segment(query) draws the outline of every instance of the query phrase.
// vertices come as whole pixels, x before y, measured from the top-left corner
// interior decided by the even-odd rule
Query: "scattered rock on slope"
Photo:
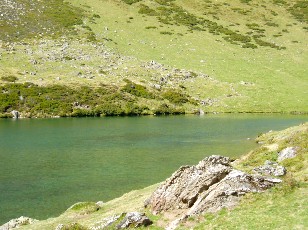
[[[286,159],[292,158],[296,157],[296,153],[297,151],[296,147],[288,147],[282,150],[282,151],[278,153],[278,162],[280,162]]]
[[[38,221],[38,220],[27,217],[21,216],[21,217],[14,219],[13,219],[6,223],[1,226],[0,225],[0,230],[8,230],[16,228],[19,228],[21,226],[31,224]]]
[[[286,174],[286,168],[278,164],[278,163],[267,160],[263,166],[260,166],[256,168],[255,167],[253,171],[258,174],[268,176],[282,176]]]
[[[132,228],[145,227],[150,225],[153,223],[144,213],[136,212],[130,212],[128,213],[123,213],[119,215],[115,215],[104,219],[94,224],[94,226],[90,228],[91,230],[110,229],[119,229]]]
[[[123,220],[117,225],[117,229],[120,229],[132,227],[136,228],[138,227],[145,226],[145,227],[152,224],[153,223],[144,213],[134,212],[129,212],[131,213],[127,213]]]

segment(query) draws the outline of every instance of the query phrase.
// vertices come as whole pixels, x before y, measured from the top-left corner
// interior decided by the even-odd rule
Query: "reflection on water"
[[[210,115],[212,116],[134,117],[95,118],[37,119],[13,120],[0,120],[0,224],[10,219],[23,215],[35,218],[42,219],[59,214],[72,204],[79,201],[107,201],[133,189],[138,189],[163,180],[167,177],[181,165],[186,164],[194,164],[208,155],[217,154],[236,157],[257,146],[253,140],[259,133],[271,130],[278,130],[307,121],[308,116],[254,115]]]

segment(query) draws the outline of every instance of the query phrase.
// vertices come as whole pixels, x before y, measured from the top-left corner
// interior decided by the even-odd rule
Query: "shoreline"
[[[66,116],[54,115],[50,116],[46,114],[47,115],[29,117],[25,117],[21,116],[17,118],[13,118],[15,117],[10,113],[2,114],[0,114],[0,119],[50,119],[69,118],[85,118],[90,117],[88,118],[99,117],[138,117],[155,116],[159,117],[160,116],[178,116],[193,115],[197,116],[216,115],[220,115],[229,114],[233,115],[240,114],[264,115],[286,115],[299,116],[303,116],[308,115],[308,112],[304,111],[281,112],[261,112],[245,111],[231,112],[225,111],[227,112],[205,112],[202,114],[194,112],[188,112],[176,114],[151,114],[153,113],[146,114],[142,114],[120,115],[111,115],[89,116]]]
[[[305,138],[308,134],[308,123],[306,122],[300,125],[291,127],[280,131],[270,131],[259,136],[256,140],[259,144],[259,146],[235,160],[232,164],[235,169],[251,173],[258,165],[262,165],[264,161],[273,160],[273,156],[277,160],[276,154],[292,147],[296,150],[296,156],[279,163],[286,168],[286,175],[277,177],[282,180],[281,185],[277,185],[271,190],[256,194],[252,194],[244,197],[239,209],[224,210],[217,214],[212,214],[211,218],[218,218],[223,215],[232,216],[233,212],[237,213],[241,211],[251,207],[251,211],[258,220],[258,215],[268,215],[262,211],[268,207],[259,201],[264,202],[269,199],[273,199],[271,205],[278,201],[278,205],[285,205],[286,199],[286,195],[300,199],[296,202],[305,202],[302,191],[306,191],[307,187],[305,184],[307,167],[303,166],[307,163],[307,152]],[[150,218],[154,220],[155,229],[161,229],[161,222],[164,217],[164,213],[157,215],[151,213],[150,209],[144,208],[142,203],[154,193],[154,189],[159,185],[155,184],[139,190],[134,190],[107,202],[82,202],[73,205],[58,217],[55,217],[35,222],[29,226],[25,225],[20,229],[54,229],[60,224],[67,226],[71,224],[76,223],[81,226],[85,226],[85,229],[91,229],[103,218],[114,215],[134,211],[141,211],[146,213]],[[211,222],[212,219],[206,220],[207,216],[201,217],[190,217],[182,221],[189,226],[192,224],[199,226],[215,224],[215,222]],[[289,223],[279,220],[280,224],[288,226],[293,223]],[[272,217],[277,219],[275,215],[279,215],[280,212],[277,208],[277,213]],[[280,202],[276,196],[280,198],[282,196],[283,203]],[[170,223],[171,219],[167,219],[165,224]],[[303,195],[298,198],[298,191]],[[76,217],[82,216],[81,220]],[[242,219],[241,225],[245,223]],[[262,229],[260,226],[255,229]],[[284,211],[288,213],[288,208]],[[268,211],[272,212],[271,207]],[[271,218],[271,221],[277,221]],[[234,219],[229,220],[234,222]],[[247,215],[245,213],[240,215]],[[255,201],[254,197],[257,197]]]

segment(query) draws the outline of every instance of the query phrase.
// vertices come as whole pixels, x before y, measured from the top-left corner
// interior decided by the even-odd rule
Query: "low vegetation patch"
[[[15,76],[9,75],[10,76],[5,76],[1,77],[1,80],[7,82],[14,82],[18,80],[19,79]]]
[[[121,116],[144,115],[156,113],[163,114],[172,114],[185,113],[184,108],[179,109],[168,105],[161,105],[161,109],[149,108],[150,103],[146,100],[158,99],[158,105],[163,103],[159,92],[151,92],[145,87],[139,84],[134,83],[126,79],[126,86],[119,88],[114,86],[104,85],[94,88],[86,86],[82,86],[75,88],[62,85],[40,86],[30,83],[10,83],[0,86],[0,113],[1,117],[10,117],[10,112],[16,110],[20,112],[23,117],[54,117],[52,116],[69,117],[100,116]],[[185,95],[172,91],[168,91],[161,96],[167,99],[173,104],[180,105],[189,101]],[[141,99],[145,101],[141,102]]]
[[[0,40],[6,41],[19,40],[30,38],[46,36],[58,37],[64,34],[74,34],[74,25],[80,25],[84,22],[82,20],[85,15],[85,12],[78,8],[74,7],[68,3],[62,0],[43,0],[39,1],[33,0],[22,0],[14,1],[8,0],[10,1],[2,1],[1,6],[0,25],[1,31],[0,36]]]
[[[154,94],[148,91],[147,88],[142,85],[134,83],[131,81],[127,79],[125,79],[126,84],[122,89],[123,92],[126,92],[138,97],[149,98],[149,99],[153,99],[155,98]]]
[[[139,9],[139,14],[144,14],[150,16],[156,16],[159,22],[163,24],[170,25],[181,25],[187,27],[188,31],[207,31],[215,35],[221,35],[228,42],[235,45],[239,45],[243,48],[251,48],[253,49],[264,46],[280,50],[281,49],[285,49],[285,47],[281,47],[275,44],[253,39],[255,33],[259,34],[263,34],[266,30],[259,25],[255,23],[249,23],[245,25],[251,30],[246,35],[239,32],[240,31],[233,30],[221,24],[216,21],[212,20],[207,17],[198,16],[188,11],[174,2],[172,1],[155,1],[158,5],[156,8],[152,7],[152,8],[145,4],[140,4]],[[232,8],[234,12],[246,15],[252,12],[240,8]],[[169,31],[164,31],[160,34],[165,34],[172,35],[173,33]],[[250,4],[250,0],[240,1],[245,4]],[[272,22],[268,22],[270,26],[276,26],[277,24]],[[213,18],[219,21],[219,17],[215,15]]]
[[[169,90],[165,92],[161,95],[166,99],[170,101],[170,102],[174,104],[181,105],[188,102],[189,101],[188,96],[184,94],[174,90]]]
[[[159,106],[159,107],[154,110],[154,114],[157,115],[174,115],[185,114],[185,110],[183,108],[177,107],[173,105],[169,105],[165,103],[164,103]]]
[[[308,23],[308,2],[306,1],[296,1],[296,2],[292,7],[288,8],[289,11],[298,21]]]

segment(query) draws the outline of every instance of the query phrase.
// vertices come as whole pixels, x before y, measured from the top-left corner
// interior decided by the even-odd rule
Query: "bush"
[[[131,5],[135,3],[142,1],[140,0],[121,0],[127,4]]]
[[[10,82],[14,82],[18,80],[19,79],[15,76],[9,75],[10,76],[5,76],[1,77],[2,82],[3,81]]]
[[[156,97],[143,86],[139,84],[134,83],[129,80],[126,79],[126,84],[122,89],[123,92],[125,92],[129,93],[138,97],[147,98],[151,99]]]
[[[185,114],[185,111],[182,109],[178,109],[174,107],[172,107],[164,103],[159,106],[159,107],[154,110],[154,114],[159,115],[169,115],[174,114],[172,115],[181,114]]]
[[[157,14],[157,12],[146,5],[142,4],[141,3],[138,13],[143,14],[150,16],[156,16]]]
[[[172,35],[174,33],[167,31],[161,31],[160,34],[167,35]]]
[[[179,92],[173,91],[174,90],[170,90],[165,92],[164,92],[162,96],[166,99],[170,101],[170,102],[174,104],[181,105],[189,101],[186,95]]]
[[[117,103],[107,102],[102,104],[95,110],[97,114],[100,114],[102,116],[120,116],[125,115],[125,111],[124,110],[121,106],[121,105]]]
[[[154,1],[161,5],[170,5],[171,3],[172,2],[176,0],[156,0]]]

